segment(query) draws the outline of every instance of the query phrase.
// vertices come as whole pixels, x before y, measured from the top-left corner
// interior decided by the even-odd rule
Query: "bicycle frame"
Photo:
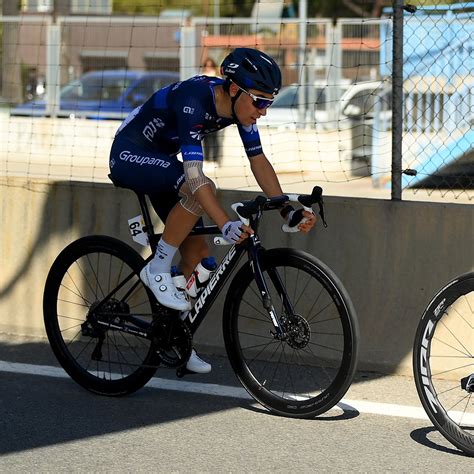
[[[282,336],[283,332],[270,299],[268,289],[261,268],[258,255],[264,249],[261,245],[257,232],[260,219],[263,215],[259,213],[257,217],[251,219],[251,226],[256,232],[240,245],[232,245],[205,287],[200,294],[192,309],[184,314],[183,320],[187,323],[193,335],[196,332],[203,320],[245,251],[247,250],[258,288],[262,297],[264,307],[269,313],[278,336]],[[146,232],[153,253],[162,234],[155,234],[145,196],[136,192],[144,219]],[[291,312],[292,308],[281,281],[275,271],[271,273],[271,279],[284,303],[286,310]],[[221,233],[216,225],[200,227],[195,227],[189,235],[217,235]],[[153,255],[148,258],[147,262],[151,259]]]
[[[260,295],[265,309],[268,313],[274,325],[276,338],[284,339],[284,331],[281,326],[278,316],[274,308],[261,266],[259,254],[265,250],[262,246],[257,232],[259,222],[262,216],[262,211],[250,219],[250,225],[256,232],[240,244],[231,246],[218,267],[198,297],[192,309],[182,314],[182,318],[187,324],[192,334],[195,333],[238,263],[243,254],[247,251],[249,260]],[[147,264],[152,258],[161,234],[155,234],[145,197],[143,194],[137,193],[145,224],[144,231],[146,232],[152,253],[147,259]],[[128,315],[128,320],[144,331],[141,331],[129,326],[119,326],[109,322],[97,322],[106,327],[118,329],[143,337],[151,337],[146,331],[149,327],[149,323],[145,322],[136,315]],[[268,274],[283,304],[287,314],[293,314],[293,308],[284,286],[277,272],[273,268]],[[195,227],[189,235],[217,235],[221,233],[217,226],[212,226]],[[131,273],[94,308],[96,315],[109,298],[128,282],[135,274]],[[125,300],[135,289],[139,282],[133,285],[122,299]]]
[[[241,244],[231,246],[214,273],[199,295],[192,309],[182,314],[182,318],[187,324],[192,334],[196,332],[205,317],[244,253],[247,251],[258,289],[261,295],[264,307],[272,319],[277,337],[282,338],[284,333],[282,329],[276,312],[271,301],[267,285],[263,275],[258,254],[264,250],[256,233]],[[140,337],[151,337],[147,330],[150,329],[150,323],[146,322],[137,315],[127,315],[127,319],[140,330],[127,325],[121,326],[108,321],[97,321],[98,324],[107,328],[121,330]],[[292,308],[283,285],[277,273],[272,271],[270,277],[284,303],[285,309],[291,312]],[[122,287],[136,274],[132,273],[122,280],[97,306],[94,311],[96,315],[100,315],[100,308]],[[219,231],[215,225],[195,229],[192,234],[197,235],[215,234]],[[122,298],[124,300],[134,291],[139,282],[137,281]],[[152,255],[147,259],[147,263],[154,256]]]
[[[187,322],[188,326],[193,334],[194,334],[203,320],[245,251],[247,251],[258,289],[261,295],[264,307],[268,312],[275,327],[276,334],[280,337],[283,333],[279,321],[270,298],[268,288],[264,278],[259,259],[259,253],[264,251],[257,234],[253,234],[244,243],[237,245],[232,245],[208,283],[204,288],[197,299],[192,309],[184,315],[183,320]],[[286,307],[289,305],[288,300],[279,276],[275,273],[271,278],[284,302]]]

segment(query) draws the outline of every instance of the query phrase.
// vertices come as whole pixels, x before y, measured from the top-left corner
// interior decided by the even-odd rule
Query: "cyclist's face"
[[[267,112],[267,108],[257,108],[254,104],[254,99],[249,95],[242,91],[238,99],[235,104],[235,112],[239,121],[242,125],[247,126],[254,124],[261,116],[265,116]],[[253,89],[249,89],[249,92],[255,96],[260,97],[265,97],[271,99],[274,97],[270,94]],[[233,83],[231,86],[231,94],[235,95],[239,89]]]

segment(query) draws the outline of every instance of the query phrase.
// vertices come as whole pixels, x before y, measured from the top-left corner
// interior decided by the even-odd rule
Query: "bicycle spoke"
[[[310,323],[312,321],[316,318],[328,308],[331,306],[331,303],[328,303],[325,307],[318,311],[316,314],[312,315],[312,317],[308,319],[308,323]],[[334,319],[338,319],[337,317]]]
[[[315,387],[318,391],[322,391],[323,389],[320,382],[315,378],[314,373],[311,369],[309,372],[310,374]],[[303,367],[305,366],[304,361],[302,358],[300,353],[296,353],[296,354],[300,361],[298,364]],[[323,372],[325,371],[324,367],[320,367]],[[326,378],[329,379],[329,377]]]
[[[462,366],[461,366],[451,369],[440,371],[430,374],[434,377],[441,376],[439,375],[444,375],[455,370],[463,369],[469,367],[473,366],[473,363]]]
[[[67,290],[84,301],[85,306],[90,306],[91,302],[87,300],[84,296],[82,296],[81,292],[77,289],[78,292],[77,293],[72,290],[68,287],[66,285],[62,284],[61,287]],[[74,283],[74,282],[72,283],[76,286]],[[77,304],[79,304],[78,302]]]
[[[464,317],[455,307],[454,310],[458,315],[467,325],[471,330],[474,329],[474,325],[472,324],[467,320]],[[469,300],[468,298],[464,298],[470,309],[471,313],[471,318],[474,313],[473,309],[470,307]],[[473,319],[474,321],[474,318],[472,318]]]
[[[449,332],[453,337],[466,352],[468,354],[471,356],[473,355],[470,352],[459,339],[446,325],[442,319],[440,322]],[[460,352],[462,352],[461,350]]]
[[[332,347],[326,345],[313,343],[314,342],[310,342],[309,344],[310,346],[314,346],[320,348],[327,349],[331,351],[337,352],[342,354],[343,352],[343,350]]]
[[[469,353],[469,351],[466,353],[447,343],[441,340],[436,337],[433,337],[433,341],[434,340],[452,349],[457,352],[462,354],[466,357],[470,357],[469,358],[473,357],[472,354]]]
[[[258,318],[254,318],[256,317],[249,316],[242,314],[241,317],[247,319],[264,323],[267,324],[272,322],[269,320],[265,320]]]

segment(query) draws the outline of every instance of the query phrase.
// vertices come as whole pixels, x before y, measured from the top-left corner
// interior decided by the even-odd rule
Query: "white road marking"
[[[253,400],[252,398],[243,388],[213,384],[192,382],[180,380],[173,380],[153,377],[146,386],[157,389],[175,391],[234,398]],[[428,420],[428,418],[422,407],[407,406],[394,404],[345,399],[343,398],[333,410],[355,411],[360,413]],[[0,361],[0,372],[5,372],[29,375],[36,375],[49,377],[66,378],[70,378],[62,368],[50,366],[37,365]],[[470,423],[474,424],[474,414],[463,414],[469,418],[464,420],[465,423]]]

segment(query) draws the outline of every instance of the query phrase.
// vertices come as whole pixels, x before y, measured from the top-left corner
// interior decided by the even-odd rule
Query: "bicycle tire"
[[[435,295],[426,308],[417,328],[413,350],[413,367],[415,383],[420,400],[429,418],[442,435],[455,446],[470,456],[474,456],[474,393],[462,388],[461,379],[474,374],[474,272],[469,272],[452,280]]]
[[[158,362],[150,340],[145,339],[108,328],[104,330],[88,329],[90,334],[85,334],[83,326],[91,307],[116,288],[120,279],[124,279],[127,273],[135,273],[130,282],[113,294],[110,300],[117,301],[125,297],[126,291],[132,292],[121,307],[124,312],[126,308],[143,311],[142,316],[145,321],[151,321],[152,315],[156,310],[156,304],[152,294],[140,281],[138,275],[144,264],[142,257],[128,245],[114,238],[106,236],[88,236],[74,241],[61,252],[53,263],[46,280],[43,302],[44,323],[51,347],[60,364],[73,380],[86,389],[100,395],[119,396],[129,394],[144,386],[155,373]],[[111,309],[110,318],[116,318],[115,313]],[[99,344],[99,338],[103,336],[103,342]]]
[[[312,418],[326,412],[337,404],[349,388],[356,370],[359,335],[356,313],[348,294],[341,283],[331,270],[316,258],[304,252],[292,249],[280,248],[262,252],[260,260],[276,312],[283,318],[287,316],[268,273],[277,270],[298,317],[288,327],[289,331],[296,328],[302,332],[295,340],[279,341],[273,336],[274,326],[263,305],[249,263],[245,264],[236,275],[229,288],[224,307],[223,331],[228,357],[235,372],[241,383],[252,397],[273,413],[294,418]]]

